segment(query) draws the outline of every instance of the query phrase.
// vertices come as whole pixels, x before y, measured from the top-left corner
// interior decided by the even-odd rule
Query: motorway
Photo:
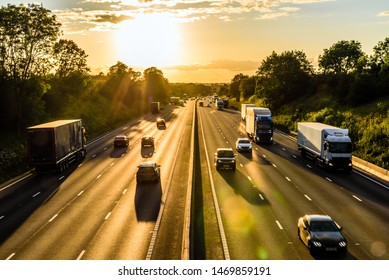
[[[0,259],[75,260],[79,259],[98,260],[112,260],[121,259],[138,260],[219,259],[248,260],[255,259],[288,260],[314,259],[297,236],[297,219],[304,214],[328,214],[343,228],[343,232],[348,241],[348,252],[344,259],[389,259],[389,190],[355,170],[348,174],[325,171],[300,158],[295,140],[278,132],[274,136],[274,143],[270,145],[253,145],[253,152],[249,154],[237,153],[237,169],[217,171],[213,164],[213,155],[218,147],[235,147],[236,138],[246,136],[244,124],[241,120],[239,112],[229,109],[219,111],[212,107],[196,107],[195,101],[189,101],[185,107],[167,105],[160,115],[167,121],[167,129],[157,129],[155,122],[157,115],[147,115],[93,141],[87,147],[88,154],[83,163],[61,174],[41,175],[30,175],[0,190]],[[161,165],[161,184],[136,185],[135,176],[138,163],[152,159]],[[113,149],[113,137],[118,134],[126,134],[130,139],[129,148]],[[147,134],[153,135],[156,141],[156,148],[141,149],[140,138]]]

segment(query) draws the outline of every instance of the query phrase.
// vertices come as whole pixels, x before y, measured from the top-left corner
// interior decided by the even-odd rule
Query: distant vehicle
[[[142,149],[144,147],[154,147],[154,138],[152,136],[148,135],[141,137],[141,145]]]
[[[50,171],[61,172],[69,167],[72,162],[80,162],[86,157],[86,134],[80,119],[76,119],[74,120],[59,120],[38,125],[27,128],[27,137],[28,163],[30,167],[34,168],[37,173],[49,172]]]
[[[215,94],[212,96],[212,100],[215,101],[218,99],[218,95],[216,94]]]
[[[121,147],[127,147],[129,144],[129,138],[125,135],[119,135],[115,137],[114,142],[114,148]]]
[[[185,106],[185,101],[182,99],[179,100],[179,105],[181,106]]]
[[[160,107],[160,102],[151,102],[150,105],[150,110],[151,114],[156,114],[160,113],[161,108]]]
[[[147,161],[149,162],[143,162],[138,166],[138,170],[136,174],[136,180],[137,184],[140,184],[144,182],[159,182],[160,180],[160,165],[159,165],[152,161]]]
[[[235,155],[232,149],[233,148],[218,148],[214,156],[214,163],[216,167],[217,170],[224,169],[231,169],[235,171],[236,167],[236,160]]]
[[[199,101],[199,106],[202,107],[203,105],[203,101]]]
[[[223,100],[219,99],[218,98],[215,102],[215,106],[217,109],[218,110],[223,110],[224,106],[224,104]]]
[[[206,107],[211,107],[211,103],[209,103],[211,102],[207,103]]]
[[[347,242],[345,238],[341,232],[341,227],[334,222],[330,216],[324,215],[306,215],[299,218],[297,223],[298,235],[299,239],[307,246],[309,250],[312,255],[316,253],[325,252],[329,252],[346,253],[347,249]]]
[[[223,102],[223,108],[228,108],[229,104],[229,103],[228,99],[225,98],[220,100],[224,101]]]
[[[170,103],[174,105],[179,105],[179,102],[180,98],[175,96],[171,96],[173,97],[170,97]]]
[[[166,123],[164,119],[160,118],[158,118],[157,121],[157,127],[160,128],[166,128]]]
[[[333,169],[342,169],[348,171],[352,170],[352,142],[348,134],[348,129],[343,129],[336,127],[316,122],[299,122],[298,125],[297,144],[302,156],[307,157],[315,161],[316,164],[322,167]]]
[[[236,142],[236,150],[239,152],[243,152],[247,151],[248,152],[252,152],[252,146],[251,141],[247,138],[238,138]]]
[[[273,132],[274,128],[270,109],[262,107],[246,107],[246,131],[249,137],[256,143],[273,143]]]
[[[247,108],[250,107],[256,107],[256,105],[254,104],[241,104],[241,118],[244,122],[246,120],[246,116]]]

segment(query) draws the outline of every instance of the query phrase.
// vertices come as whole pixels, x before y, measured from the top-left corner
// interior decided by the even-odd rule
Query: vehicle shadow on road
[[[155,148],[153,147],[142,147],[141,150],[141,154],[142,158],[149,158],[153,156]]]
[[[156,183],[147,183],[137,184],[136,188],[135,199],[135,207],[137,219],[139,221],[156,221],[159,213],[161,200],[162,196],[162,192],[161,183],[160,182]]]
[[[110,155],[111,158],[120,158],[123,154],[127,152],[127,147],[121,147],[119,148],[113,148],[113,149]]]
[[[357,260],[357,258],[349,252],[347,252],[343,254],[329,253],[325,253],[311,255],[317,260]]]

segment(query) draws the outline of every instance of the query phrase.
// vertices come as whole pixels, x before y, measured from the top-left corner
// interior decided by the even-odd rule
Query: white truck
[[[247,107],[246,114],[246,132],[249,137],[256,143],[273,143],[273,133],[274,129],[271,112],[269,108],[259,107]]]
[[[246,119],[246,115],[248,106],[249,107],[256,107],[256,105],[254,104],[241,104],[241,118],[244,122]]]
[[[297,144],[302,156],[312,159],[319,166],[330,169],[342,169],[348,171],[352,170],[352,142],[348,134],[348,129],[344,129],[317,122],[298,122]]]

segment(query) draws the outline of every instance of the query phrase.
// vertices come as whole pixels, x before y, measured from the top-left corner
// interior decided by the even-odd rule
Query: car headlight
[[[339,246],[342,247],[346,247],[347,245],[346,241],[341,241],[340,243],[339,241]]]
[[[321,242],[317,241],[314,241],[312,242],[314,246],[319,247],[323,246],[322,245]]]

